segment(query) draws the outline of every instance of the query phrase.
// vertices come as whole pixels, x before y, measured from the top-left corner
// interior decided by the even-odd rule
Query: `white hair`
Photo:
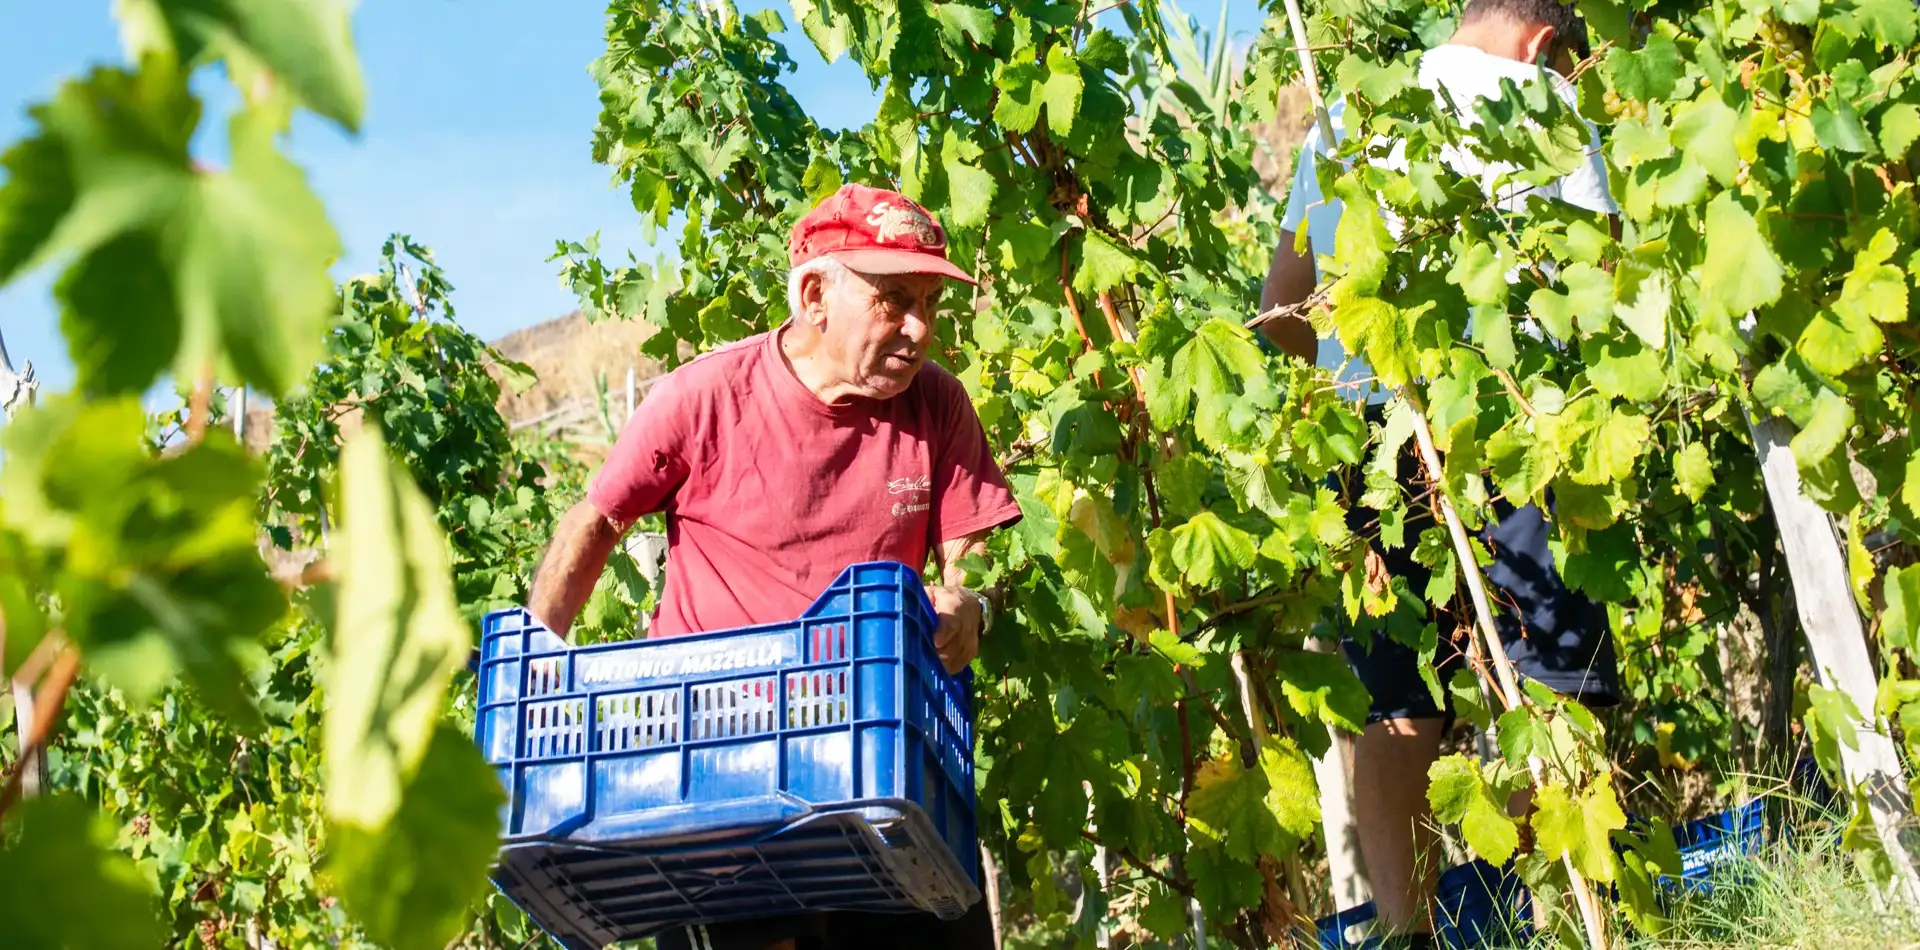
[[[833,286],[853,272],[843,263],[829,256],[822,255],[791,269],[788,276],[787,296],[790,315],[796,318],[802,314],[801,290],[805,276],[816,274],[820,276],[823,288]]]

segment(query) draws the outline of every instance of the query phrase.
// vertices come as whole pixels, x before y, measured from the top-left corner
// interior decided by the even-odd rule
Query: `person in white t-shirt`
[[[1453,720],[1450,704],[1436,703],[1419,672],[1417,653],[1384,633],[1438,623],[1443,635],[1435,665],[1442,685],[1463,665],[1465,644],[1448,636],[1470,624],[1471,614],[1427,610],[1424,603],[1403,597],[1394,614],[1367,629],[1343,629],[1342,651],[1372,697],[1368,723],[1355,748],[1354,801],[1361,853],[1389,947],[1421,948],[1433,945],[1436,844],[1426,795],[1427,773]],[[1549,551],[1547,518],[1537,507],[1501,504],[1480,536],[1495,559],[1487,571],[1497,606],[1496,626],[1520,674],[1595,707],[1618,702],[1618,675],[1604,610],[1564,584]],[[1585,56],[1585,27],[1570,4],[1545,0],[1469,0],[1453,38],[1421,56],[1417,76],[1422,86],[1449,94],[1464,124],[1477,124],[1472,102],[1501,96],[1501,81],[1550,83],[1572,105],[1575,91],[1564,77],[1576,56]],[[1318,284],[1317,255],[1331,255],[1342,204],[1323,197],[1314,165],[1331,151],[1316,125],[1301,148],[1283,218],[1280,240],[1262,295],[1261,312],[1306,300]],[[1261,330],[1281,350],[1332,371],[1377,425],[1391,393],[1374,383],[1365,359],[1346,352],[1338,338],[1319,339],[1303,314],[1265,323]],[[1504,210],[1519,212],[1534,198],[1560,201],[1597,214],[1616,214],[1596,131],[1590,127],[1589,159],[1565,177],[1541,186],[1509,185],[1495,197]],[[1412,544],[1432,522],[1423,504],[1409,505],[1404,545],[1388,551],[1375,538],[1367,560],[1423,592],[1430,572],[1411,558]],[[1504,168],[1450,147],[1440,157],[1459,173],[1481,181],[1490,194]],[[1334,477],[1348,501],[1350,528],[1365,533],[1378,516],[1358,502],[1362,479],[1357,471]],[[1417,494],[1421,468],[1410,450],[1398,459],[1400,484]],[[1343,137],[1344,101],[1329,108],[1336,136]],[[1296,235],[1305,228],[1306,253],[1296,249]]]

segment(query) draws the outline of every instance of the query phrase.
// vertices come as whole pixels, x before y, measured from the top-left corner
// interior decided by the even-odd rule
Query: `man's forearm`
[[[986,554],[986,532],[982,531],[940,543],[936,555],[944,584],[951,586],[964,586],[965,570],[959,563],[970,554]]]
[[[557,634],[564,637],[591,594],[621,533],[590,503],[581,502],[568,511],[556,526],[550,546],[535,575],[528,607],[536,619]]]
[[[958,588],[966,586],[966,572],[960,562],[970,555],[987,556],[987,531],[982,531],[940,543],[935,552],[936,565],[941,572],[941,584]],[[1004,607],[1005,590],[1000,584],[977,591],[986,597],[997,611]]]

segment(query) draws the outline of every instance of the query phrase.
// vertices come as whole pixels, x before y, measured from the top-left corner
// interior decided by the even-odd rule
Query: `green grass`
[[[1835,835],[1825,834],[1769,847],[1756,856],[1724,867],[1716,873],[1712,891],[1678,896],[1671,908],[1668,927],[1660,934],[1631,934],[1622,943],[1627,950],[1701,950],[1705,948],[1813,948],[1817,950],[1920,950],[1920,916],[1911,909],[1882,908],[1864,874],[1853,858],[1840,850]],[[1523,950],[1543,950],[1552,944],[1543,939],[1524,946]]]

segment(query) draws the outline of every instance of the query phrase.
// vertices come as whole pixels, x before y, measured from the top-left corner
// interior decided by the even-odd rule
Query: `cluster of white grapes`
[[[1603,95],[1603,105],[1607,114],[1615,120],[1628,119],[1644,120],[1647,115],[1648,107],[1646,102],[1622,97],[1616,90],[1608,89]]]
[[[1756,38],[1771,49],[1775,59],[1788,73],[1798,76],[1805,74],[1807,63],[1805,48],[1805,38],[1801,29],[1776,18],[1768,17]]]

